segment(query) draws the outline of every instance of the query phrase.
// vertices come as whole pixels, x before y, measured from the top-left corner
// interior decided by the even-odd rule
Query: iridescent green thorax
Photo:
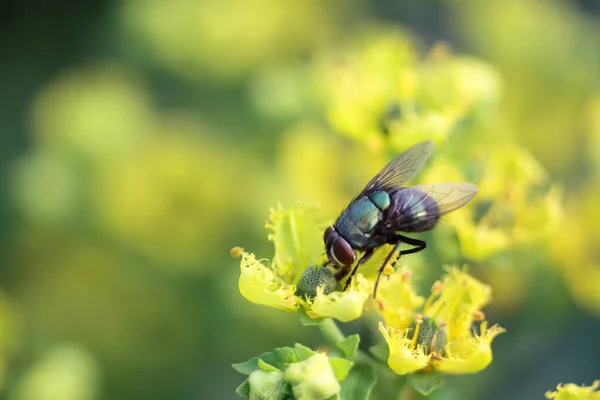
[[[371,234],[376,225],[382,220],[383,216],[382,211],[388,208],[390,204],[390,198],[387,192],[382,191],[378,191],[365,196],[361,197],[352,202],[339,218],[336,224],[336,229],[354,248],[360,248],[369,244],[371,238]]]
[[[386,210],[390,205],[390,197],[388,193],[384,191],[377,191],[369,194],[369,199],[382,211]]]

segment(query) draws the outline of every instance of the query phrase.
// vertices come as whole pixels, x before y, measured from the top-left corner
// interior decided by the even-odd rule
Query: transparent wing
[[[362,192],[366,192],[374,190],[384,190],[402,187],[408,181],[420,170],[425,162],[429,157],[433,149],[434,145],[432,141],[426,141],[415,145],[397,156],[380,171],[366,186]]]
[[[434,184],[422,184],[411,187],[410,189],[415,189],[425,194],[422,198],[411,206],[407,213],[413,216],[410,222],[404,223],[399,230],[420,224],[425,221],[440,217],[463,206],[471,200],[476,194],[478,190],[475,185],[468,183],[438,183]],[[413,210],[422,211],[424,207],[426,212],[409,212]]]

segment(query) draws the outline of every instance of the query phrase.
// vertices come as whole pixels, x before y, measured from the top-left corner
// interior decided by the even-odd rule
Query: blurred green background
[[[319,201],[327,217],[332,219],[392,153],[382,152],[376,136],[361,140],[338,128],[343,124],[327,96],[331,91],[329,54],[343,47],[367,46],[396,31],[407,57],[437,59],[447,52],[475,57],[495,83],[489,88],[493,98],[471,134],[493,155],[497,140],[526,148],[547,172],[546,180],[560,190],[560,222],[551,233],[502,257],[502,245],[494,258],[471,256],[472,272],[493,287],[495,301],[487,312],[488,320],[501,323],[509,331],[495,341],[493,366],[477,376],[450,378],[436,399],[537,399],[561,382],[589,383],[600,376],[600,34],[600,1],[517,0],[405,2],[374,0],[284,2],[273,0],[88,1],[21,2],[8,0],[0,13],[0,255],[0,386],[3,399],[235,399],[235,387],[244,380],[229,366],[276,347],[300,342],[315,347],[322,343],[316,330],[302,327],[295,316],[246,302],[237,290],[238,263],[227,251],[238,244],[264,258],[273,256],[264,227],[270,206]],[[442,255],[433,272],[423,274],[423,288],[432,283],[446,259]],[[417,126],[401,148],[430,137]],[[432,85],[432,97],[443,95],[445,87]],[[356,322],[343,330],[369,332]],[[502,191],[514,183],[496,176]],[[467,74],[463,78],[467,84],[477,77]]]

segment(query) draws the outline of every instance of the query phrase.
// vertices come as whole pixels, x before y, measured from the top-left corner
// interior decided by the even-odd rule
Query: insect
[[[434,148],[432,141],[426,141],[415,145],[399,155],[383,168],[350,203],[342,212],[332,227],[327,228],[324,233],[325,250],[329,261],[337,269],[336,278],[339,282],[350,273],[343,290],[346,290],[359,267],[373,255],[376,249],[385,244],[393,245],[392,249],[385,259],[379,271],[373,294],[375,299],[380,276],[383,270],[403,242],[413,247],[406,250],[399,251],[396,260],[402,255],[414,253],[424,250],[428,244],[424,241],[408,237],[402,234],[424,232],[435,228],[441,216],[457,209],[469,202],[477,192],[477,186],[467,183],[448,183],[422,184],[410,187],[403,186],[422,168]],[[362,252],[362,256],[351,270],[356,260],[355,251]]]

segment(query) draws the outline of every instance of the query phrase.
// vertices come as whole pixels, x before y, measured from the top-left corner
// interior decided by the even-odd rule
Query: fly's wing
[[[386,190],[396,188],[400,188],[418,172],[429,157],[433,149],[434,145],[432,141],[425,141],[413,146],[404,152],[400,154],[384,167],[366,186],[361,193],[377,190]]]
[[[408,215],[412,215],[411,221],[403,224],[399,230],[415,226],[425,221],[435,219],[440,217],[461,207],[470,201],[477,194],[477,187],[469,183],[438,183],[434,184],[422,184],[411,187],[410,190],[417,190],[425,195],[418,201],[412,204],[410,208],[404,212]],[[413,212],[418,210],[419,212]]]

